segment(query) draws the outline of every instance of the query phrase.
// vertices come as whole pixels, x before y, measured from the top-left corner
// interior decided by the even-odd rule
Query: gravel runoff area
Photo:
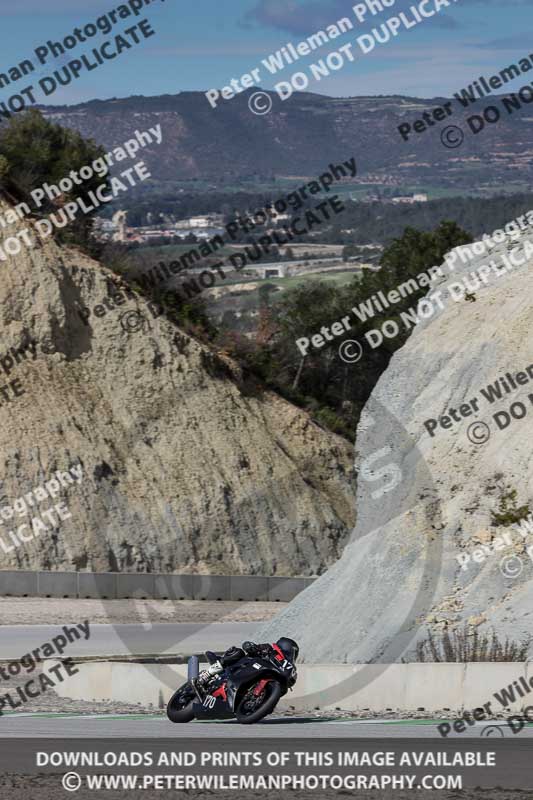
[[[110,700],[106,701],[93,701],[75,700],[58,696],[53,688],[49,689],[35,698],[30,698],[19,711],[26,713],[100,714],[105,715],[130,714],[143,715],[165,714],[165,708],[160,708],[152,705],[146,706],[134,703],[127,703]],[[284,710],[284,716],[305,716],[311,718],[351,719],[355,717],[359,719],[370,719],[378,717],[382,719],[419,718],[427,717],[433,719],[438,718],[438,714],[432,714],[419,711],[410,713],[392,712],[382,712],[378,714],[369,710],[361,710],[356,713],[338,708],[333,710],[323,711],[316,709],[310,709],[306,711],[291,709]],[[22,686],[29,680],[34,678],[42,672],[41,665],[37,665],[36,669],[31,674],[23,670],[15,677],[9,676],[9,680],[1,680],[1,694],[9,692],[16,699],[16,686]],[[446,712],[442,712],[442,718],[446,719]],[[0,662],[5,665],[9,662]]]
[[[108,800],[163,800],[169,798],[176,800],[240,800],[271,800],[273,792],[249,791],[137,791],[107,791],[99,793],[83,788],[72,795],[78,800],[92,800],[100,794]],[[406,791],[358,791],[357,796],[366,800],[433,800],[437,797],[442,800],[526,800],[528,792],[495,789],[473,790],[433,791],[416,790]],[[12,775],[0,776],[0,797],[5,800],[57,800],[67,795],[61,784],[61,775],[45,777],[38,776],[30,777]],[[338,800],[339,796],[356,796],[354,792],[342,789],[338,791],[290,791],[286,794],[293,800]]]
[[[146,706],[134,703],[126,703],[112,700],[100,701],[76,700],[58,696],[53,688],[48,688],[45,692],[34,698],[30,698],[18,711],[25,713],[48,713],[110,715],[132,714],[139,715],[165,715],[165,708],[152,705]],[[348,720],[353,719],[407,720],[412,719],[445,720],[454,719],[457,715],[449,709],[434,711],[419,709],[411,711],[401,711],[389,709],[383,710],[360,709],[355,712],[338,707],[333,709],[321,710],[317,708],[299,709],[290,707],[283,710],[283,716],[303,716],[307,718]],[[39,675],[43,671],[40,664],[30,674],[22,670],[16,677],[9,676],[9,680],[1,680],[1,694],[10,693],[16,699],[16,686],[22,686],[29,680]],[[494,714],[491,719],[504,720],[508,717],[503,713]],[[10,662],[0,661],[5,667]],[[19,713],[11,711],[6,707],[7,713]]]
[[[124,624],[141,621],[184,623],[249,622],[259,622],[271,619],[288,604],[280,602],[261,602],[165,600],[121,600],[71,599],[31,597],[16,598],[10,597],[0,597],[0,625],[20,625],[59,624],[63,625],[76,622],[80,619],[87,619],[93,624],[107,624],[112,620],[113,624]]]
[[[144,715],[165,714],[165,708],[160,708],[152,705],[146,706],[134,703],[130,704],[111,700],[105,701],[93,701],[75,700],[58,696],[53,688],[49,689],[35,698],[31,698],[20,708],[20,712],[27,713],[53,713],[110,715],[127,714]],[[304,715],[309,718],[348,719],[352,718],[363,719],[409,719],[413,718],[420,719],[425,717],[435,719],[440,716],[435,713],[426,713],[419,711],[410,713],[404,712],[381,712],[377,714],[369,709],[356,712],[339,709],[324,711],[316,709],[310,709],[306,711],[289,709],[283,711],[284,716],[300,716]],[[16,687],[22,686],[29,680],[39,675],[42,670],[39,664],[34,672],[29,673],[23,672],[7,681],[3,680],[1,684],[1,693],[10,693],[17,700]],[[442,712],[441,718],[446,719],[446,712]]]

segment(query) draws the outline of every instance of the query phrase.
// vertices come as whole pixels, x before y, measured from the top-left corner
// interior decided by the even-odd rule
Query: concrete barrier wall
[[[317,578],[309,577],[221,576],[211,575],[182,575],[150,573],[112,573],[0,571],[0,596],[11,596],[72,597],[106,599],[137,598],[254,601],[258,600],[290,601]]]
[[[283,698],[279,706],[280,710],[291,706],[299,710],[340,708],[353,711],[370,710],[376,712],[422,710],[453,715],[478,708],[490,701],[493,712],[516,713],[528,706],[533,706],[533,664],[512,663],[449,663],[346,665],[300,665],[298,672],[298,680],[294,690]],[[79,700],[136,702],[145,707],[164,708],[174,690],[187,679],[187,665],[149,664],[95,661],[77,663],[79,673],[57,685],[54,690],[61,696]],[[515,703],[504,708],[493,695],[523,676],[532,689]]]

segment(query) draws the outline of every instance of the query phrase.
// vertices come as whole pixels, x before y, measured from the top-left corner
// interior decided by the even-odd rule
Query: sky
[[[409,14],[408,8],[421,0],[380,0],[389,4],[374,15],[368,13],[364,22],[358,22],[352,11],[353,1],[337,0],[153,0],[139,16],[120,20],[109,34],[102,34],[79,45],[65,56],[39,67],[34,74],[0,90],[0,102],[4,102],[21,87],[36,81],[108,39],[146,17],[156,34],[91,72],[83,70],[79,78],[66,87],[60,87],[48,101],[39,94],[39,103],[67,104],[141,94],[147,96],[219,88],[259,66],[262,88],[273,89],[274,85],[347,43],[353,43],[356,60],[319,82],[311,80],[308,90],[332,96],[399,94],[421,97],[450,96],[481,75],[490,76],[533,51],[533,40],[524,32],[533,16],[533,0],[449,0],[450,6],[407,31],[402,27],[396,37],[365,55],[355,45],[356,38],[402,10]],[[2,27],[1,74],[28,58],[35,61],[34,49],[51,40],[61,42],[67,35],[122,5],[114,0],[0,0]],[[260,61],[291,41],[294,45],[347,15],[355,28],[272,77]],[[522,76],[505,90],[526,85],[528,76]],[[429,8],[436,1],[427,0]]]

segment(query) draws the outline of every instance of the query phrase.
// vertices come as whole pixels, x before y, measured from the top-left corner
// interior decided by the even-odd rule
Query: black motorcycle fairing
[[[232,706],[233,712],[249,686],[256,683],[260,680],[269,678],[279,682],[282,688],[282,695],[286,694],[288,690],[296,681],[296,677],[294,665],[288,663],[284,666],[268,657],[244,657],[236,664],[228,667],[228,686],[231,686]]]
[[[250,686],[263,679],[269,679],[277,681],[282,687],[282,697],[296,681],[296,670],[293,664],[285,660],[281,663],[269,657],[250,657],[246,656],[235,663],[226,667],[223,672],[213,678],[205,688],[205,696],[202,704],[198,701],[193,704],[196,719],[221,719],[233,717],[242,698]]]
[[[234,694],[234,689],[228,683],[227,669],[221,673],[213,677],[204,689],[204,697],[202,703],[197,699],[193,704],[193,708],[196,719],[228,719],[234,716],[233,708]]]
[[[194,688],[190,681],[183,685],[173,697],[177,696],[180,692],[196,692],[198,697],[190,702],[190,710],[185,713],[187,718],[191,710],[190,719],[177,719],[176,709],[169,707],[175,701],[171,698],[167,713],[172,722],[186,722],[192,719],[224,719],[235,718],[243,724],[250,724],[261,719],[273,711],[278,701],[296,683],[297,673],[294,664],[274,652],[251,656],[244,656],[237,662],[225,666],[222,672],[212,677],[206,685],[195,683]],[[257,712],[243,712],[241,705],[246,693],[256,686],[258,690],[257,697],[259,705]],[[276,684],[264,692],[268,683]]]

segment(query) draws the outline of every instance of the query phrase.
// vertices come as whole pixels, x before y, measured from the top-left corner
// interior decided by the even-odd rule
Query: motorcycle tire
[[[249,713],[243,707],[248,697],[249,692],[252,686],[240,702],[238,707],[235,712],[235,716],[238,722],[242,724],[252,724],[259,721],[272,712],[279,700],[282,694],[282,686],[276,681],[269,681],[267,685],[267,694],[265,699],[258,708]]]
[[[170,699],[167,706],[167,716],[172,723],[188,723],[194,719],[193,703],[195,698],[193,690],[186,684],[179,688]]]

